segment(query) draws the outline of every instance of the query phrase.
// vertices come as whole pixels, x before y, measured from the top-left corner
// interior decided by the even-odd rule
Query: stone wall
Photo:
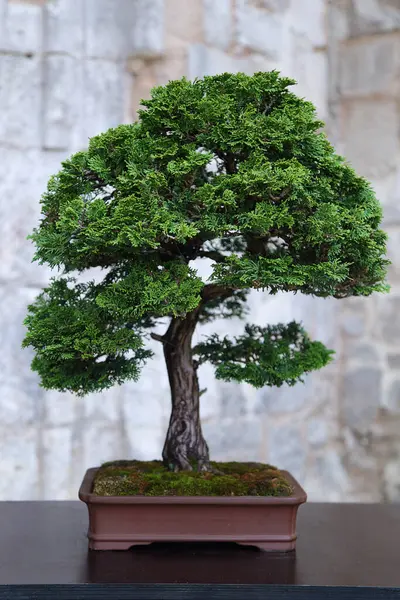
[[[337,392],[340,420],[340,438],[346,471],[351,479],[352,495],[359,499],[393,501],[400,499],[400,344],[400,301],[399,297],[400,231],[399,195],[400,191],[399,85],[400,80],[400,2],[396,0],[344,0],[332,2],[328,11],[330,66],[330,134],[341,151],[359,172],[371,180],[384,209],[384,227],[389,235],[389,256],[393,263],[389,271],[390,294],[363,299],[352,299],[341,304],[338,325],[340,335],[339,362],[340,375]]]
[[[84,469],[105,460],[124,457],[150,458],[159,456],[169,416],[169,394],[165,370],[156,344],[157,359],[146,365],[140,382],[82,399],[54,392],[44,393],[29,368],[31,353],[20,350],[26,306],[50,276],[47,270],[31,264],[32,247],[24,238],[38,221],[38,201],[47,179],[65,156],[86,145],[88,137],[120,122],[129,122],[153,85],[186,75],[190,78],[227,71],[251,72],[276,68],[298,80],[297,93],[313,101],[332,141],[374,185],[385,207],[385,225],[390,235],[390,251],[394,262],[390,275],[393,290],[391,296],[347,301],[320,300],[286,295],[272,298],[256,293],[251,296],[251,320],[260,323],[302,319],[312,335],[338,351],[334,364],[294,388],[259,390],[215,381],[211,368],[201,367],[201,383],[208,391],[202,398],[202,420],[214,459],[267,460],[291,470],[306,487],[312,500],[375,501],[400,499],[400,389],[397,309],[400,254],[400,216],[396,203],[399,193],[398,83],[400,56],[400,3],[396,0],[37,0],[0,0],[0,295],[0,330],[2,353],[0,360],[0,499],[74,498]],[[222,331],[239,332],[244,325],[224,322],[216,326]]]

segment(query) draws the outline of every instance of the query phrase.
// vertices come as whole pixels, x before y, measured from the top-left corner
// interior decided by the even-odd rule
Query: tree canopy
[[[379,228],[382,212],[371,185],[337,154],[322,130],[313,105],[288,90],[295,82],[274,71],[252,75],[222,73],[191,82],[184,78],[153,89],[151,99],[144,101],[137,123],[121,125],[91,139],[87,150],[74,154],[50,180],[41,200],[43,218],[31,237],[36,245],[35,260],[61,270],[30,308],[24,345],[35,348],[33,368],[39,372],[43,386],[82,393],[101,389],[138,376],[142,362],[152,354],[144,347],[149,330],[163,317],[182,318],[197,309],[199,322],[245,316],[247,292],[254,288],[273,294],[283,291],[330,297],[366,296],[386,289],[385,233]],[[293,384],[303,373],[328,363],[331,353],[320,342],[312,342],[296,323],[263,328],[247,325],[244,335],[234,342],[214,336],[195,348],[200,361],[209,360],[216,365],[217,377],[249,382],[255,386]],[[105,269],[102,282],[78,283],[70,276],[92,267]],[[202,281],[192,261],[208,257],[213,264],[210,281]]]

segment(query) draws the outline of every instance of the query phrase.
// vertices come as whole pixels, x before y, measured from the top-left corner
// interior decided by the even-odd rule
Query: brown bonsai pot
[[[308,497],[296,480],[288,472],[282,471],[293,488],[293,494],[288,497],[236,496],[174,496],[170,497],[128,496],[99,496],[92,493],[94,478],[98,469],[92,468],[87,471],[79,491],[79,498],[87,504],[89,513],[89,548],[99,550],[125,550],[134,545],[149,544],[153,542],[234,542],[244,545],[252,545],[268,551],[289,551],[295,549],[296,539],[296,520],[298,508]]]

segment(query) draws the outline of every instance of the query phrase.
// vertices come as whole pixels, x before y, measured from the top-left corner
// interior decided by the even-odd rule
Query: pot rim
[[[306,502],[307,498],[307,494],[298,482],[289,472],[282,470],[281,471],[293,488],[293,495],[285,497],[259,496],[99,496],[92,493],[94,479],[99,467],[95,468],[89,468],[86,472],[79,490],[79,499],[86,504],[104,504],[119,505],[153,504],[157,505],[164,504],[175,504],[228,505],[299,505]]]

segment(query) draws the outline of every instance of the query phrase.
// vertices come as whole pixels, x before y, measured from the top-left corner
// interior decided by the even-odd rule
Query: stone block
[[[24,149],[38,147],[40,143],[40,119],[41,97],[41,77],[40,58],[35,55],[31,56],[19,55],[0,55],[0,144],[19,147]]]
[[[292,0],[248,0],[248,5],[258,9],[263,9],[272,12],[285,12],[290,6]]]
[[[15,4],[8,2],[3,13],[3,30],[0,39],[0,51],[5,52],[11,52],[25,54],[30,54],[39,53],[42,48],[42,10],[40,6],[23,4]]]
[[[337,324],[339,308],[338,302],[334,299],[328,298],[325,299],[308,297],[309,304],[304,307],[304,315],[303,319],[307,329],[308,318],[313,323],[309,325],[312,333],[313,339],[321,341],[331,349],[337,347],[337,343],[338,329]]]
[[[140,460],[161,460],[162,452],[166,431],[162,431],[158,428],[153,426],[149,427],[132,426],[127,429],[128,445],[128,454],[123,458],[130,458]]]
[[[7,378],[0,381],[0,423],[4,426],[8,427],[23,426],[30,426],[34,425],[37,412],[36,401],[36,395],[31,393],[31,386],[26,384],[26,378],[22,372],[19,378],[16,376]]]
[[[6,427],[1,427],[1,453],[0,476],[0,500],[5,501],[35,500],[39,499],[39,468],[37,452],[37,431],[35,426],[26,427],[26,426],[12,428]]]
[[[351,4],[352,0],[338,0],[334,2],[328,2],[326,8],[326,24],[330,37],[336,48],[339,41],[346,39],[350,36],[350,24],[349,13],[351,10]],[[332,60],[335,60],[334,56]]]
[[[70,466],[72,455],[72,432],[70,427],[58,427],[57,428],[45,429],[42,433],[43,473],[44,486],[41,495],[41,500],[66,500],[72,497],[76,498],[77,489],[71,489],[70,482]]]
[[[345,345],[344,343],[343,355],[347,361],[351,361],[353,363],[376,365],[380,363],[380,354],[375,344],[364,343],[360,343],[352,341],[346,341]]]
[[[184,48],[188,43],[201,42],[203,35],[203,9],[202,0],[193,0],[189,3],[185,0],[165,0],[164,17],[165,22],[164,26],[165,30],[165,49]]]
[[[140,97],[142,98],[150,96],[150,89],[156,85],[166,85],[169,81],[179,79],[184,76],[187,76],[188,68],[188,54],[187,47],[168,51],[159,61],[155,61],[153,70],[156,76],[155,82],[147,81],[147,87],[146,93]],[[135,80],[134,86],[137,86],[137,80]]]
[[[396,225],[400,225],[400,169],[392,170],[383,178],[374,182],[374,186],[375,194],[382,204],[384,217],[383,222],[384,227]],[[393,252],[393,247],[388,251]],[[394,235],[393,230],[389,234]],[[393,277],[393,273],[390,273],[390,277]],[[391,244],[389,236],[389,247]]]
[[[189,46],[188,59],[188,75],[190,79],[199,78],[205,75],[217,75],[225,72],[234,73],[242,72],[250,75],[259,70],[269,70],[274,68],[274,61],[269,63],[267,59],[259,55],[251,56],[235,57],[215,48],[210,48],[202,44],[193,44]]]
[[[372,464],[364,469],[358,467],[350,466],[346,466],[349,476],[349,492],[345,501],[352,502],[362,502],[365,498],[365,501],[375,503],[381,503],[383,500],[383,491],[382,472],[381,467],[377,465],[375,460],[375,465]],[[351,457],[351,462],[353,458]]]
[[[78,92],[76,83],[78,68],[77,60],[69,56],[61,55],[46,55],[44,59],[44,78],[45,84],[44,88],[43,125],[43,148],[53,150],[62,150],[66,151],[70,148],[71,134],[75,124],[72,103],[76,93]]]
[[[48,153],[40,154],[35,150],[28,150],[24,151],[14,148],[0,147],[0,250],[2,258],[0,265],[0,278],[7,281],[21,280],[24,285],[42,285],[48,281],[50,269],[35,263],[31,263],[35,248],[32,242],[26,238],[39,223],[40,211],[40,194],[45,190],[48,177],[59,170],[59,161],[65,156],[58,153]]]
[[[366,319],[365,315],[344,313],[340,319],[340,323],[342,331],[347,335],[352,336],[361,336],[366,333]]]
[[[367,310],[368,302],[369,302],[366,298],[354,296],[344,299],[340,304],[342,310],[344,309],[346,313],[351,314],[360,314],[365,315]],[[334,301],[337,303],[337,300]]]
[[[350,35],[355,36],[364,35],[374,33],[380,33],[400,29],[400,6],[397,0],[352,0],[352,10],[349,14],[350,26]]]
[[[299,411],[307,404],[307,401],[312,399],[312,378],[307,376],[304,383],[299,382],[295,386],[291,386],[284,384],[279,388],[272,388],[266,387],[259,390],[255,393],[258,399],[254,412],[260,414],[265,412],[269,414],[292,413]]]
[[[86,60],[74,60],[71,77],[74,92],[70,96],[66,109],[71,126],[68,141],[69,144],[68,149],[62,151],[65,155],[69,156],[75,152],[88,149],[88,139],[87,130],[90,125],[91,119],[94,116],[89,117],[86,108],[86,104],[87,100],[92,98],[91,91],[87,89],[88,81],[87,83]],[[52,123],[55,138],[57,132],[56,123]],[[62,136],[62,131],[59,127],[57,135]],[[52,154],[61,151],[54,148]],[[109,62],[110,65],[118,65],[121,63],[113,63]],[[122,97],[121,104],[125,101],[125,97]]]
[[[85,83],[84,96],[85,102],[82,109],[83,123],[86,139],[103,132],[124,122],[124,108],[125,102],[128,96],[126,74],[122,64],[108,61],[98,60],[87,60],[84,66],[84,77]]]
[[[327,422],[325,418],[321,416],[310,418],[307,422],[307,438],[310,445],[314,448],[318,448],[322,447],[328,443],[329,439],[329,430]]]
[[[26,333],[26,329],[23,323],[27,312],[27,305],[34,299],[35,291],[31,289],[1,286],[0,291],[0,342],[2,347],[8,349],[0,355],[0,368],[3,378],[0,384],[2,391],[0,410],[2,423],[10,427],[34,426],[43,421],[44,392],[41,387],[38,375],[31,370],[31,364],[34,354],[32,349],[22,349],[21,345]]]
[[[170,398],[169,390],[166,390],[164,386],[154,383],[148,368],[138,382],[127,382],[121,389],[122,411],[122,416],[126,429],[145,427],[161,428],[162,420],[164,412],[168,413],[170,406]]]
[[[167,372],[161,344],[157,341],[145,340],[145,346],[155,354],[142,366],[139,381],[127,381],[120,389],[121,409],[121,418],[127,427],[147,427],[162,428],[169,420],[171,412],[171,395]],[[156,333],[163,334],[167,327],[163,325],[155,329]]]
[[[242,59],[236,60],[231,56],[219,50],[210,48],[202,44],[193,44],[189,46],[188,61],[188,75],[190,79],[200,78],[206,75],[215,75],[226,72],[230,72],[234,73],[240,71],[241,69],[239,65],[243,63]]]
[[[376,418],[381,399],[382,391],[382,375],[380,370],[372,368],[366,368],[362,367],[345,373],[343,380],[342,412],[342,416],[344,423],[354,430],[362,433],[367,431]]]
[[[37,386],[38,380],[36,375],[31,373],[30,368],[30,364],[33,356],[30,349],[22,350],[21,345],[26,333],[26,329],[23,323],[27,312],[27,306],[36,298],[37,290],[30,288],[23,288],[15,286],[3,285],[0,288],[0,343],[2,348],[8,349],[0,354],[0,370],[5,381],[12,385],[16,382],[21,381],[18,385],[22,391],[22,384],[27,385],[26,394],[32,394]]]
[[[392,382],[387,394],[383,399],[383,406],[392,413],[395,414],[400,415],[400,380],[396,380]]]
[[[123,390],[120,386],[116,386],[111,389],[89,394],[83,398],[83,408],[85,420],[91,422],[95,421],[110,422],[110,424],[119,424],[122,417],[121,414],[121,409]]]
[[[46,2],[48,0],[9,0],[7,1],[11,4],[27,4],[39,6],[43,6]]]
[[[126,456],[123,433],[120,427],[117,424],[111,425],[107,422],[97,420],[92,422],[88,421],[82,431],[83,437],[83,465],[81,463],[82,475],[87,468],[98,466],[107,461],[130,458]]]
[[[384,470],[384,478],[385,500],[389,502],[396,503],[400,502],[400,470],[399,468],[400,456],[397,456],[396,458],[385,465]]]
[[[305,476],[306,454],[306,445],[300,427],[293,424],[284,424],[272,423],[270,429],[270,433],[268,441],[268,450],[267,462],[278,467],[278,468],[287,470],[297,479],[301,482]]]
[[[397,286],[400,282],[400,232],[396,229],[390,229],[387,244],[387,251],[388,257],[391,262],[388,271],[388,278],[389,284],[393,286]]]
[[[315,471],[320,483],[320,496],[319,500],[328,501],[344,501],[348,489],[350,484],[349,477],[343,464],[341,457],[336,449],[329,449],[315,459]]]
[[[322,47],[327,45],[327,35],[326,18],[327,8],[325,0],[302,0],[301,2],[297,1],[291,3],[288,13],[289,22],[288,24],[291,30],[305,37],[310,44],[314,47]]]
[[[381,459],[388,460],[396,449],[400,450],[400,439],[398,435],[400,428],[400,422],[399,415],[395,415],[384,409],[379,411],[379,418],[376,420],[371,428],[368,441],[375,454],[375,459]]]
[[[5,36],[6,16],[7,4],[7,0],[0,0],[0,39],[2,40],[1,44],[5,43]]]
[[[248,300],[248,306],[251,316],[251,322],[263,326],[267,324],[275,324],[279,322],[288,322],[293,319],[297,319],[307,311],[302,310],[308,300],[305,296],[296,295],[297,302],[294,304],[294,294],[280,292],[275,295],[271,295],[260,291],[252,290],[249,295]],[[239,332],[243,333],[243,325],[239,321]]]
[[[44,393],[44,413],[45,425],[57,429],[61,426],[72,426],[80,411],[80,406],[88,399],[86,398],[82,399],[74,394],[66,392],[59,392],[55,390],[49,390]]]
[[[132,31],[134,30],[138,15],[137,11],[140,10],[138,3],[131,0],[85,0],[85,32],[86,56],[90,58],[103,58],[112,60],[125,59],[130,53],[132,49]]]
[[[383,495],[378,486],[374,489],[362,490],[362,480],[358,486],[353,477],[350,482],[351,487],[350,491],[345,494],[339,501],[365,504],[376,503],[383,503]],[[373,480],[375,483],[376,479],[374,476]],[[374,485],[380,485],[379,483]]]
[[[260,419],[248,418],[240,418],[234,419],[230,418],[228,419],[219,419],[214,422],[208,422],[203,424],[203,432],[210,449],[210,455],[213,460],[224,461],[258,461],[262,460],[261,447],[263,440],[263,431]]]
[[[400,321],[399,316],[400,312],[400,298],[394,295],[385,297],[378,298],[374,299],[377,303],[378,312],[377,327],[377,333],[384,343],[389,346],[398,347],[400,336]]]
[[[297,85],[291,89],[297,95],[306,99],[314,104],[316,108],[318,117],[323,120],[326,120],[328,116],[328,101],[327,92],[328,70],[328,60],[326,52],[320,51],[315,51],[310,41],[304,35],[296,34],[292,34],[291,39],[290,62],[283,71],[285,75],[292,77],[297,81]]]
[[[398,168],[400,153],[400,146],[398,132],[398,115],[396,101],[388,99],[382,100],[369,99],[367,100],[349,101],[343,103],[342,114],[342,124],[341,133],[344,144],[344,150],[345,156],[359,174],[371,179],[379,179],[387,176]]]
[[[343,426],[342,425],[340,433],[340,439],[343,444],[345,461],[346,467],[351,475],[364,473],[376,474],[377,468],[377,462],[376,457],[371,450],[371,442],[372,436],[371,432],[373,428],[369,431],[362,433],[353,430]]]
[[[235,59],[239,61],[240,67],[240,71],[246,74],[251,75],[256,72],[263,71],[269,71],[277,68],[277,64],[275,60],[262,54],[252,53],[250,55],[246,55],[240,58]]]
[[[261,10],[253,6],[246,0],[238,0],[236,11],[236,41],[239,46],[265,55],[271,58],[277,59],[281,54],[283,49],[284,29],[284,22],[281,14]]]
[[[204,20],[204,35],[206,44],[226,51],[232,43],[233,31],[233,14],[231,0],[220,0],[216,2],[213,0],[203,0]]]
[[[379,36],[371,39],[354,39],[342,44],[340,52],[340,92],[345,97],[354,97],[374,95],[398,96],[399,90],[400,56],[400,34],[394,35]]]
[[[73,56],[81,57],[84,53],[84,11],[85,5],[84,0],[53,0],[44,4],[44,44],[46,52],[60,52],[69,54]]]
[[[394,353],[388,355],[387,359],[390,370],[391,369],[395,371],[400,371],[400,354],[396,353]]]
[[[164,0],[135,0],[136,11],[134,23],[131,32],[130,46],[132,56],[157,57],[162,54],[165,46],[164,33]]]
[[[219,405],[221,418],[242,418],[247,412],[247,406],[246,397],[243,391],[242,386],[236,383],[224,383],[218,382],[217,392],[219,399]]]
[[[312,381],[312,389],[308,397],[306,408],[308,414],[313,414],[322,409],[325,414],[330,414],[329,419],[336,420],[336,413],[333,407],[336,407],[337,397],[336,383],[337,381],[337,367],[339,360],[334,358],[331,364],[318,371],[313,372],[308,376]],[[333,413],[328,410],[329,407],[333,412]]]
[[[322,489],[322,485],[314,471],[309,467],[304,478],[301,483],[303,487],[307,492],[307,498],[308,502],[325,502],[329,501],[329,497],[326,491]]]
[[[198,376],[200,385],[200,389],[204,391],[200,399],[200,411],[202,422],[212,421],[215,419],[219,418],[221,407],[219,401],[221,387],[224,383],[215,379],[215,368],[209,363],[205,363],[199,367]],[[194,345],[200,337],[193,340]],[[166,415],[165,410],[164,411],[164,415]]]
[[[170,74],[167,68],[168,62],[164,65],[164,61],[167,57],[159,61],[150,61],[142,59],[134,59],[129,62],[129,70],[133,77],[130,93],[130,100],[131,118],[137,121],[138,114],[138,110],[144,108],[140,101],[150,98],[151,94],[151,89],[163,80],[163,83],[167,83],[170,78]]]

